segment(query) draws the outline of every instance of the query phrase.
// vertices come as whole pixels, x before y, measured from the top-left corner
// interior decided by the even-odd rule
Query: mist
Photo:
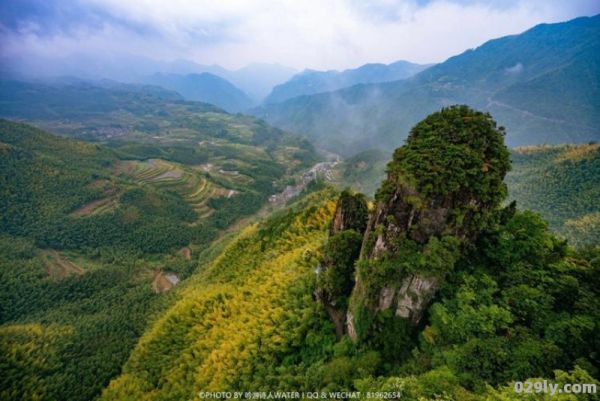
[[[556,1],[516,0],[493,2],[486,0],[413,0],[356,2],[352,0],[339,0],[324,2],[313,0],[300,2],[288,1],[219,2],[182,0],[166,3],[156,0],[125,2],[110,0],[89,0],[59,1],[26,0],[17,2],[3,2],[0,6],[0,70],[4,76],[41,77],[72,75],[89,78],[135,81],[153,72],[187,73],[204,71],[224,75],[252,64],[287,66],[287,73],[274,73],[275,69],[263,68],[264,75],[271,76],[273,81],[284,80],[292,73],[307,68],[320,70],[353,68],[369,62],[391,63],[397,60],[406,60],[422,64],[436,63],[495,37],[518,33],[538,23],[562,21],[578,16],[595,14],[600,11],[600,4],[593,0]]]

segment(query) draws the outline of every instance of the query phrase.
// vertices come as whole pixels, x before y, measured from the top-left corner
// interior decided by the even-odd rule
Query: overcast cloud
[[[230,68],[238,68],[253,62],[277,63],[297,68],[338,69],[353,67],[369,62],[390,62],[402,59],[422,63],[438,62],[493,38],[521,32],[539,23],[564,21],[579,16],[600,13],[600,3],[596,0],[434,0],[430,1],[404,0],[255,0],[249,1],[229,0],[1,0],[0,5],[0,52],[4,58],[26,58],[31,56],[60,57],[75,53],[105,54],[109,55],[130,54],[162,60],[187,59],[203,64],[218,64]]]

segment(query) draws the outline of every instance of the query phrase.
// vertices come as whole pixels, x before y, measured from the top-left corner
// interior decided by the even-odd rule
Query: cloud
[[[220,64],[234,69],[252,62],[274,62],[299,68],[327,69],[352,67],[368,62],[390,62],[401,59],[424,63],[437,62],[496,37],[518,33],[538,23],[562,21],[582,15],[590,15],[600,12],[600,4],[595,0],[509,0],[503,1],[481,0],[256,0],[252,1],[234,0],[130,0],[22,0],[0,4],[0,51],[4,58],[26,58],[35,56],[64,57],[74,53],[101,54],[131,54],[164,60],[190,59],[203,64]]]
[[[523,71],[524,68],[522,63],[520,62],[519,62],[514,65],[505,69],[505,71],[506,73],[514,75],[519,74]]]

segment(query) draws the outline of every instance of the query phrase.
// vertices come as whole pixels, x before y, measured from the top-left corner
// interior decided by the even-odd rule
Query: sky
[[[298,69],[339,69],[352,68],[368,62],[392,62],[401,59],[419,63],[439,62],[493,38],[521,32],[539,23],[559,22],[582,16],[600,14],[600,0],[283,0],[0,0],[0,55],[3,60],[37,58],[48,59],[67,57],[73,54],[86,54],[101,57],[140,56],[165,61],[184,59],[203,64],[218,64],[230,69],[236,69],[251,63],[276,63]]]

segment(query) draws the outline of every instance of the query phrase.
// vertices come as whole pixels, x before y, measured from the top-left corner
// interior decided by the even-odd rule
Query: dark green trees
[[[490,115],[473,110],[465,106],[453,106],[432,114],[413,128],[405,145],[395,151],[393,159],[388,166],[388,176],[376,196],[377,204],[367,228],[361,252],[356,284],[351,299],[348,317],[348,334],[354,338],[365,336],[371,329],[375,316],[390,309],[390,314],[407,320],[414,326],[420,322],[423,312],[447,273],[452,269],[464,246],[470,243],[488,226],[495,211],[507,193],[503,179],[510,166],[509,153],[503,141],[504,130],[497,127]]]
[[[461,236],[470,236],[478,232],[488,216],[506,196],[506,186],[503,181],[510,167],[509,152],[504,143],[504,129],[499,127],[489,114],[473,110],[466,106],[453,106],[432,114],[413,128],[405,145],[396,150],[387,170],[388,176],[376,196],[379,205],[397,206],[393,210],[395,217],[411,238],[423,244],[431,235],[450,234]],[[415,218],[421,220],[416,225]]]
[[[359,233],[363,233],[365,231],[368,221],[368,207],[365,197],[361,194],[353,194],[348,190],[344,190],[337,201],[335,214],[330,227],[329,234],[333,235],[339,232],[347,230],[353,230]]]
[[[334,323],[338,337],[343,336],[348,299],[354,285],[354,265],[359,256],[364,232],[368,218],[368,207],[365,197],[361,194],[352,194],[348,191],[343,191],[337,202],[334,217],[330,225],[328,242],[324,247],[318,279],[318,287],[315,294],[323,303]]]

